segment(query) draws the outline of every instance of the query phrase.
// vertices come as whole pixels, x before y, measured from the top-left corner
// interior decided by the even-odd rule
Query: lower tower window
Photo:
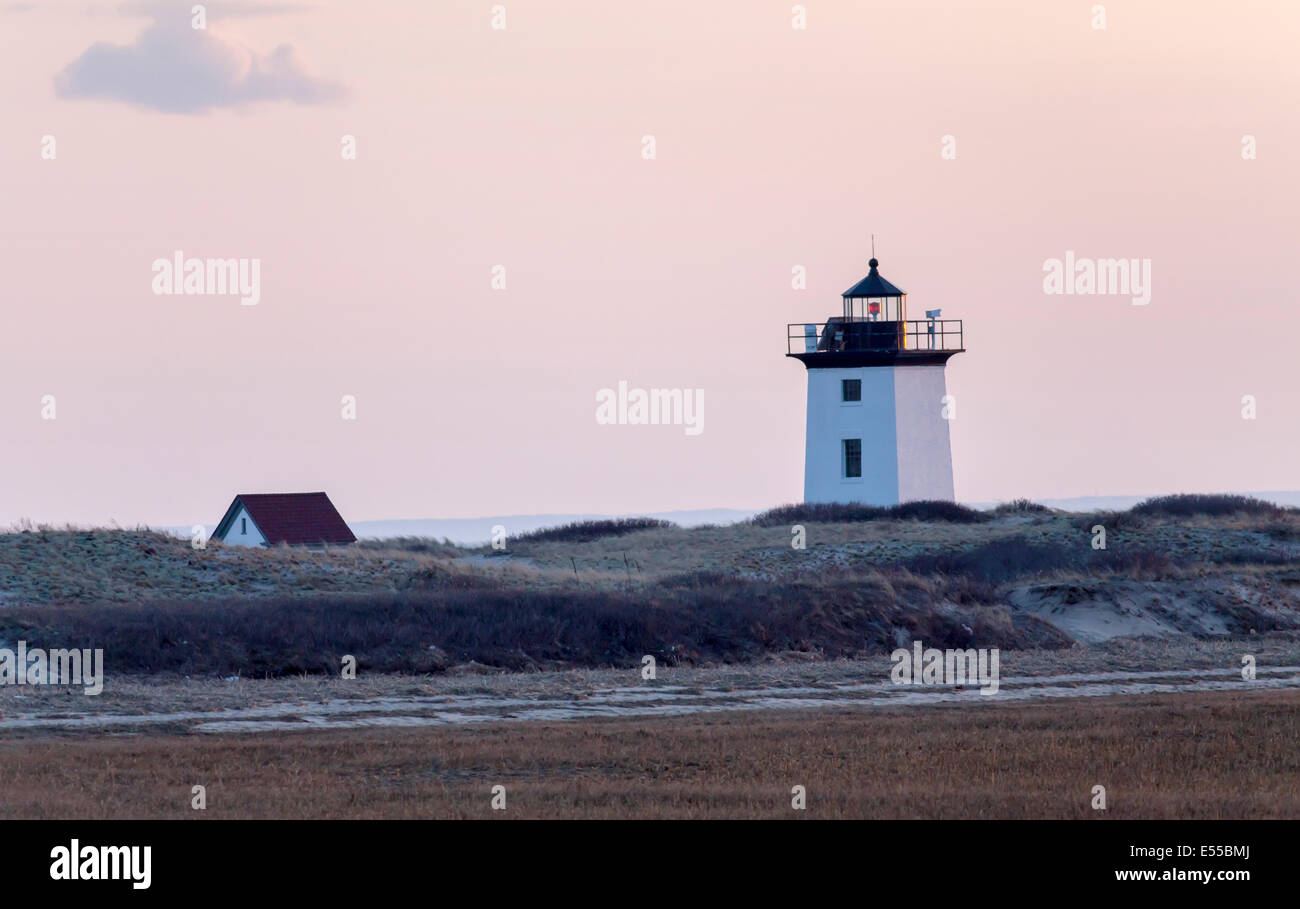
[[[860,439],[844,439],[842,443],[843,447],[843,477],[848,478],[861,478],[862,443]]]

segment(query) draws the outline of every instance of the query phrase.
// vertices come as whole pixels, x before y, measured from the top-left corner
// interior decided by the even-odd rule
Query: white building
[[[255,520],[241,500],[237,498],[232,508],[234,512],[223,517],[212,537],[229,545],[262,546],[267,545],[267,539],[258,527]]]
[[[843,313],[822,323],[789,325],[788,355],[804,362],[808,376],[804,501],[811,503],[857,503],[887,505],[919,500],[954,500],[954,491],[948,421],[952,411],[946,390],[945,365],[950,357],[963,351],[961,320],[941,320],[936,309],[923,320],[908,321],[906,294],[877,273],[878,260],[871,258],[868,275],[843,294]]]

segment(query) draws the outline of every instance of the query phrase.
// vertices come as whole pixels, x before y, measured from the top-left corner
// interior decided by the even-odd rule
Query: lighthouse
[[[820,323],[789,324],[787,355],[803,362],[808,376],[804,501],[810,503],[858,503],[886,506],[914,500],[954,500],[949,424],[954,404],[947,395],[945,369],[948,358],[963,351],[962,321],[941,319],[940,309],[926,311],[924,319],[908,320],[906,293],[879,274],[877,258],[869,259],[869,274],[842,294],[843,312]]]

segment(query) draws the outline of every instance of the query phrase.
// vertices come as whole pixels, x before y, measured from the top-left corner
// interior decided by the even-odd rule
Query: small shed
[[[301,493],[241,494],[236,496],[211,536],[227,545],[270,546],[281,544],[315,546],[349,544],[357,539],[324,492]]]

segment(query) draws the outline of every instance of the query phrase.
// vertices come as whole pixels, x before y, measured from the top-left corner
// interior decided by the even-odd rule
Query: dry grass
[[[9,818],[859,818],[1300,818],[1300,692],[1216,693],[863,712],[729,714],[687,718],[409,730],[383,729],[220,737],[169,735],[129,738],[10,738],[0,745],[0,815]],[[1096,813],[1089,805],[1093,785],[1106,785],[1110,810]],[[790,788],[807,786],[808,812],[790,809]],[[507,811],[489,808],[491,786],[507,786]],[[207,811],[190,809],[192,785],[207,787]]]
[[[444,579],[429,589],[358,596],[273,597],[20,607],[0,611],[0,639],[42,648],[93,646],[103,649],[108,673],[277,676],[307,672],[334,674],[344,654],[355,655],[358,669],[379,672],[435,672],[471,662],[515,670],[576,666],[634,666],[647,654],[666,664],[750,661],[771,653],[798,651],[816,658],[834,658],[894,647],[900,636],[922,637],[936,646],[1064,647],[1072,641],[1040,620],[1016,615],[1009,608],[978,597],[979,585],[958,580],[952,594],[904,574],[888,577],[872,575],[763,582],[726,576],[685,577],[626,590],[601,590],[577,586],[552,590],[452,585]]]
[[[792,549],[790,528],[744,524],[695,528],[659,527],[590,540],[516,539],[506,555],[409,540],[325,549],[190,548],[189,541],[146,530],[26,529],[0,538],[0,642],[23,640],[36,646],[103,646],[111,673],[258,675],[335,671],[342,653],[357,655],[363,668],[389,672],[431,672],[472,661],[510,669],[569,666],[620,666],[647,653],[675,662],[751,660],[788,649],[826,658],[872,651],[920,634],[938,646],[1059,647],[1070,640],[1018,606],[1013,592],[1027,585],[1087,583],[1091,599],[1115,598],[1114,579],[1179,586],[1153,594],[1223,618],[1224,630],[1235,635],[1300,627],[1300,511],[1180,517],[1126,513],[1118,518],[1042,512],[1017,507],[974,524],[895,519],[806,525],[806,549]],[[1107,550],[1091,548],[1093,521],[1107,526]]]
[[[420,553],[394,549],[345,546],[317,549],[283,546],[269,549],[232,547],[210,542],[202,551],[191,548],[189,540],[146,529],[36,529],[0,534],[0,605],[214,598],[225,596],[270,596],[287,594],[342,594],[400,590],[419,570],[438,564],[445,571],[472,573],[473,569]]]
[[[685,528],[661,528],[580,543],[515,541],[509,545],[510,556],[537,571],[531,580],[539,585],[572,582],[575,564],[581,582],[599,586],[650,580],[681,572],[716,571],[769,579],[826,565],[865,571],[926,555],[952,554],[1002,540],[1020,539],[1035,544],[1090,551],[1093,525],[1106,526],[1108,551],[1116,553],[1139,550],[1162,554],[1181,565],[1230,560],[1240,554],[1260,553],[1274,560],[1300,561],[1300,513],[1291,512],[1269,517],[1240,514],[1212,517],[1111,516],[1007,511],[986,522],[971,524],[890,519],[852,523],[805,523],[807,549],[793,550],[791,526],[760,527],[747,524]],[[487,563],[507,564],[508,559],[488,559]]]
[[[285,547],[266,550],[211,545],[196,552],[187,540],[148,530],[64,529],[33,527],[0,535],[0,605],[392,592],[441,585],[451,575],[490,580],[494,585],[535,590],[573,585],[609,590],[707,570],[763,580],[832,568],[864,573],[921,556],[959,553],[1002,540],[1088,550],[1092,525],[1104,524],[1110,552],[1144,551],[1162,554],[1180,565],[1300,562],[1300,511],[1169,517],[1158,514],[1081,515],[1007,508],[976,524],[889,519],[843,523],[805,523],[807,549],[793,550],[789,526],[758,527],[748,523],[690,528],[662,527],[588,540],[509,539],[509,554],[429,540],[399,539],[317,551]]]

